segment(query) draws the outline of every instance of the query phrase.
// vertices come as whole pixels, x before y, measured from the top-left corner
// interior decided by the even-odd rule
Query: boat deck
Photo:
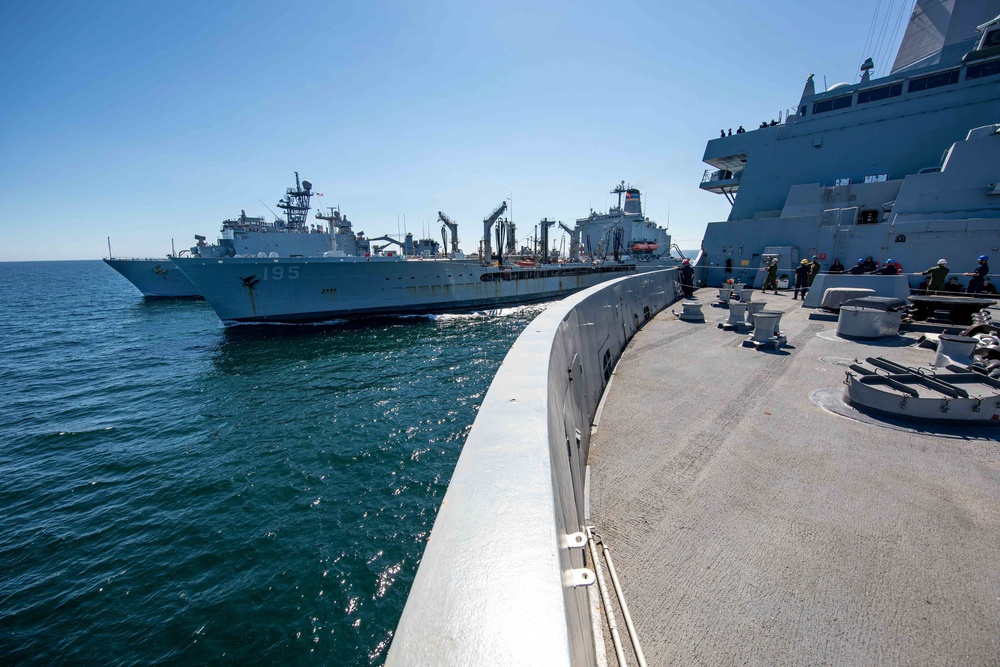
[[[617,366],[591,445],[590,521],[609,547],[648,665],[998,665],[1000,652],[1000,427],[943,427],[894,423],[864,416],[839,402],[848,363],[880,355],[908,366],[929,366],[935,353],[915,345],[917,334],[875,342],[849,342],[835,337],[836,319],[820,317],[786,293],[753,296],[778,311],[788,344],[777,352],[741,346],[747,335],[716,328],[729,317],[727,308],[710,306],[718,290],[698,290],[706,323],[681,322],[667,309],[636,335]],[[617,664],[609,636],[605,637],[609,665]],[[617,619],[629,655],[628,641],[620,612]]]

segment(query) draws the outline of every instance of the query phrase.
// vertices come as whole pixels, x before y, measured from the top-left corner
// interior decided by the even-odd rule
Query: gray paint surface
[[[611,549],[649,665],[996,665],[1000,656],[1000,450],[994,428],[958,430],[887,424],[844,406],[836,413],[819,399],[841,396],[847,367],[855,357],[882,356],[906,365],[929,365],[935,352],[914,346],[916,335],[866,343],[838,340],[833,318],[818,317],[785,294],[766,294],[767,308],[784,311],[781,324],[789,345],[776,353],[741,347],[744,336],[716,328],[728,311],[705,307],[706,324],[687,324],[661,313],[633,339],[618,365],[590,451],[592,521]],[[696,294],[706,302],[715,292],[704,288]]]
[[[487,308],[559,298],[616,277],[636,272],[640,265],[613,262],[596,266],[582,263],[508,269],[481,266],[476,260],[414,259],[381,256],[368,258],[346,257],[263,258],[174,258],[173,262],[196,286],[223,321],[313,321],[381,314],[392,315],[423,312],[438,313],[456,309]]]
[[[733,202],[728,221],[708,223],[703,242],[698,277],[710,286],[731,278],[749,283],[760,269],[765,246],[783,246],[802,257],[816,255],[825,270],[836,257],[849,269],[858,257],[872,256],[880,263],[891,258],[908,272],[923,270],[945,256],[953,266],[971,266],[980,254],[995,254],[1000,246],[1000,116],[1000,52],[995,48],[979,49],[976,26],[997,17],[997,4],[982,0],[919,3],[899,54],[911,67],[877,79],[837,85],[817,94],[810,74],[797,107],[780,124],[708,141],[703,160],[720,171],[706,177],[700,188],[724,195]],[[925,48],[941,49],[925,60]]]
[[[161,259],[103,259],[105,263],[123,276],[147,297],[159,298],[198,297],[199,292],[183,273],[175,267],[169,258]]]
[[[870,289],[874,290],[874,296],[891,297],[906,300],[910,294],[907,276],[902,275],[888,276],[883,275],[819,274],[815,279],[803,301],[805,306],[815,309],[821,305],[823,295],[827,289],[841,287]]]
[[[509,352],[488,391],[465,444],[433,528],[388,655],[387,665],[553,665],[592,664],[596,661],[587,589],[566,584],[569,571],[585,567],[583,550],[566,547],[565,536],[583,529],[583,482],[593,416],[615,361],[642,323],[676,299],[675,269],[614,280],[553,304],[527,327]]]

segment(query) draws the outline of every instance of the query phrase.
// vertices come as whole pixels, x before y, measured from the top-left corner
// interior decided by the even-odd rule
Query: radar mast
[[[278,202],[277,206],[285,211],[288,229],[304,230],[310,208],[310,199],[312,195],[312,183],[307,180],[299,181],[299,173],[295,172],[296,183],[294,188],[287,188],[285,197]]]

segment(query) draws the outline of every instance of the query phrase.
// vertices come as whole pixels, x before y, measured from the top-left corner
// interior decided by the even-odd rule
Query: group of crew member
[[[821,266],[816,255],[813,255],[811,260],[803,259],[795,270],[795,280],[793,294],[793,300],[798,300],[800,292],[804,302],[807,293],[813,282],[820,271]]]
[[[977,260],[977,265],[975,269],[962,275],[970,278],[968,287],[963,287],[955,275],[948,279],[949,270],[947,260],[941,258],[936,265],[924,271],[911,274],[927,276],[918,289],[925,293],[946,292],[977,294],[997,294],[997,289],[989,279],[988,255],[981,255]],[[846,271],[839,259],[835,259],[828,272],[834,274],[847,273],[857,275],[869,274],[884,275],[902,275],[902,266],[890,257],[880,266],[871,255],[864,259],[858,259],[855,266]],[[803,259],[794,272],[794,284],[793,299],[798,299],[801,293],[803,301],[821,267],[815,255],[809,260]],[[766,267],[767,272],[762,291],[773,290],[777,295],[778,259],[774,258]]]
[[[773,119],[769,122],[764,120],[758,127],[758,129],[762,129],[779,125],[780,123]],[[728,136],[732,136],[734,132],[731,127],[728,130],[724,129],[720,129],[720,138],[724,138]],[[745,133],[746,131],[741,124],[735,132],[736,135]]]
[[[881,265],[870,256],[865,259],[858,259],[855,266],[846,271],[846,273],[857,275],[869,274],[888,275],[897,275],[902,273],[902,266],[890,257]],[[829,272],[832,273],[844,273],[846,268],[836,259]]]
[[[947,292],[977,294],[997,294],[997,289],[989,280],[988,256],[982,255],[977,258],[977,266],[973,271],[961,274],[970,278],[968,286],[964,287],[960,284],[957,277],[953,276],[945,282],[950,270],[946,259],[939,259],[936,265],[924,271],[913,274],[928,276],[920,288],[926,293]]]
[[[794,272],[794,280],[793,299],[798,300],[800,293],[803,301],[821,267],[815,254],[810,260],[804,258]],[[778,258],[773,258],[767,268],[767,273],[761,290],[765,292],[770,289],[777,293]]]

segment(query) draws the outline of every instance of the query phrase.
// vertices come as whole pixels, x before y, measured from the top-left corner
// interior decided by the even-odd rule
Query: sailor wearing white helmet
[[[926,290],[932,292],[939,291],[943,289],[949,270],[946,259],[942,259],[938,260],[937,265],[930,268],[922,272],[915,273],[914,275],[922,275],[929,276]]]

